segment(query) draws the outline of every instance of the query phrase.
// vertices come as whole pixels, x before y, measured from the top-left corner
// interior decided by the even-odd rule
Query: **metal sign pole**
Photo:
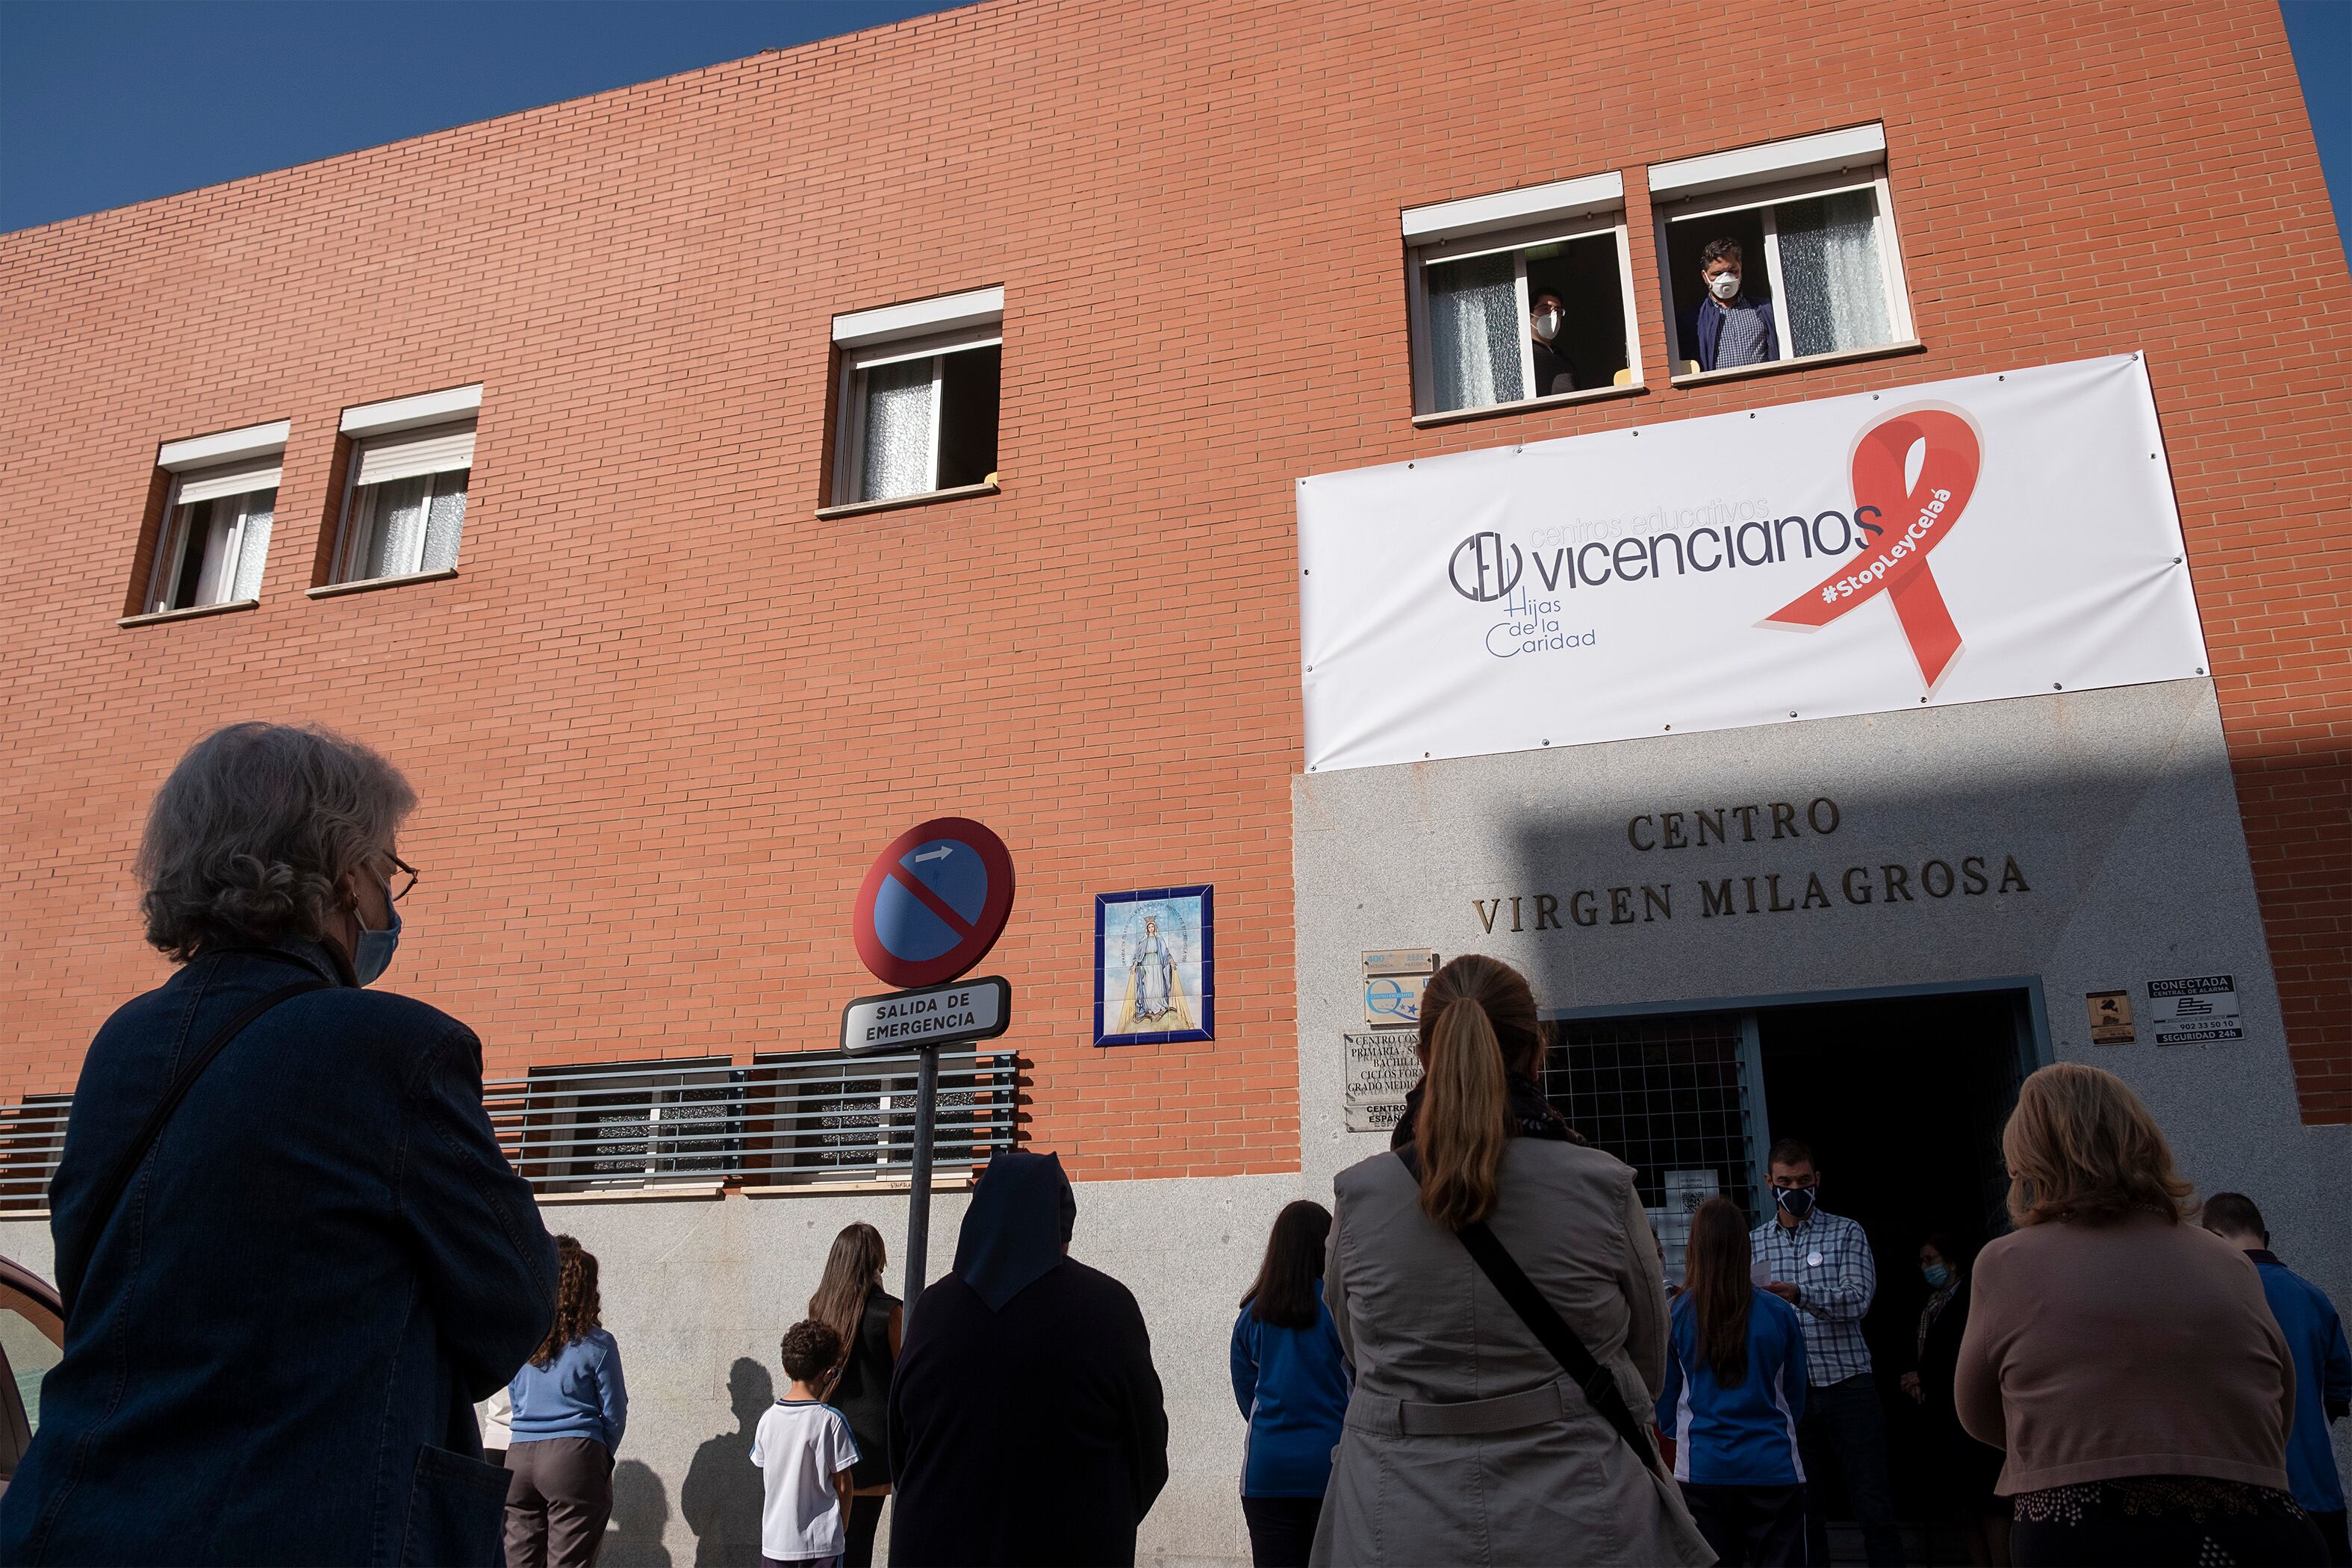
[[[919,1050],[919,1083],[912,1160],[912,1180],[903,1282],[904,1314],[910,1322],[915,1306],[925,1282],[939,1069],[938,1048],[927,1047]]]

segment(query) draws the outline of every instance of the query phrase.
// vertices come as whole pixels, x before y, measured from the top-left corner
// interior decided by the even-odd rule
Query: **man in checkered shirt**
[[[1798,1308],[1806,1350],[1809,1390],[1798,1438],[1808,1486],[1807,1527],[1811,1562],[1830,1562],[1821,1483],[1832,1467],[1843,1472],[1853,1506],[1864,1527],[1866,1559],[1873,1568],[1900,1568],[1905,1560],[1895,1519],[1885,1455],[1884,1421],[1862,1322],[1875,1293],[1875,1267],[1863,1226],[1817,1208],[1820,1176],[1809,1146],[1788,1138],[1775,1143],[1768,1158],[1774,1214],[1750,1234],[1753,1261],[1769,1272],[1768,1289]]]

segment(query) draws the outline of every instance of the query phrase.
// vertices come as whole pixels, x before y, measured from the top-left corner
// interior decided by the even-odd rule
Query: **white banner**
[[[2182,679],[2203,673],[2207,660],[2146,366],[2129,354],[1310,477],[1299,484],[1305,731],[1310,770],[1347,768]]]

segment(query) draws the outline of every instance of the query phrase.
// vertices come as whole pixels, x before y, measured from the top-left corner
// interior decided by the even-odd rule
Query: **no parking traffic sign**
[[[871,865],[857,894],[853,924],[854,942],[865,966],[898,994],[856,999],[844,1013],[844,1047],[851,1052],[916,1047],[919,1069],[903,1295],[908,1319],[925,1281],[940,1045],[1000,1037],[1010,1025],[1010,985],[1000,976],[949,987],[986,956],[1004,928],[1014,898],[1013,871],[1007,848],[992,831],[967,818],[943,817],[922,823],[894,840]]]
[[[1014,884],[1011,857],[1000,838],[982,824],[960,817],[943,817],[922,823],[894,840],[871,865],[857,895],[854,921],[855,945],[866,968],[886,984],[906,989],[938,984],[967,973],[986,956],[1003,930],[1013,902]]]

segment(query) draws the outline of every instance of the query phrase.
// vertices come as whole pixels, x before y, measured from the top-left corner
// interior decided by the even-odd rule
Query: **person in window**
[[[472,1405],[509,1380],[556,1315],[557,1257],[528,1184],[509,1166],[483,1106],[480,1042],[466,1025],[424,1003],[375,988],[404,929],[395,902],[411,884],[394,842],[417,797],[394,767],[370,749],[315,729],[240,722],[204,738],[177,764],[152,804],[137,862],[147,940],[178,965],[166,983],[117,1009],[86,1055],[49,1199],[67,1324],[63,1359],[45,1375],[39,1430],[0,1502],[0,1563],[496,1563],[508,1474],[484,1461]],[[186,1089],[141,1157],[123,1164],[175,1080]],[[219,1053],[191,1078],[185,1066],[218,1040]]]
[[[1876,1293],[1875,1266],[1862,1225],[1818,1208],[1821,1176],[1809,1146],[1791,1138],[1774,1143],[1767,1158],[1774,1214],[1751,1232],[1753,1256],[1770,1271],[1764,1288],[1798,1310],[1805,1341],[1809,1393],[1799,1436],[1808,1487],[1807,1526],[1810,1562],[1830,1562],[1822,1484],[1832,1470],[1842,1471],[1852,1506],[1863,1527],[1866,1559],[1872,1568],[1901,1568],[1905,1561],[1888,1476],[1884,1420],[1863,1321]]]
[[[1750,300],[1742,289],[1742,247],[1727,237],[1709,242],[1701,252],[1700,273],[1706,294],[1680,316],[1680,341],[1685,353],[1696,360],[1702,373],[1778,360],[1780,356],[1772,302]]]
[[[1531,363],[1534,369],[1535,395],[1539,397],[1577,391],[1570,362],[1554,345],[1565,324],[1564,306],[1559,295],[1547,290],[1535,293],[1530,300]]]

